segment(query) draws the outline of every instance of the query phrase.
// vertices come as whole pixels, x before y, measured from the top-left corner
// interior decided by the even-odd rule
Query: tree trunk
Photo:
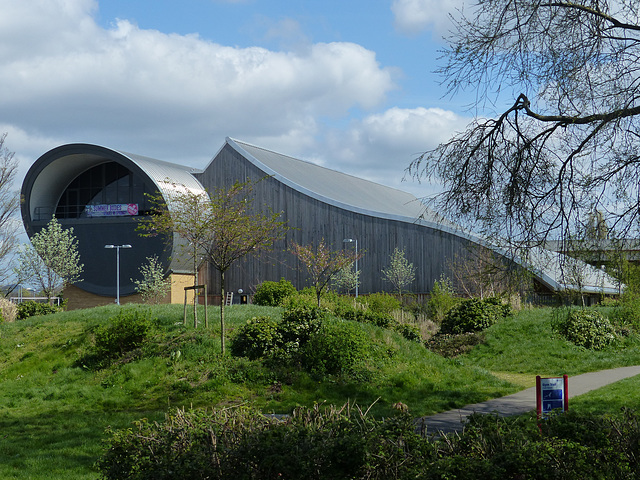
[[[220,316],[221,326],[220,332],[221,338],[221,351],[223,355],[225,352],[225,320],[224,316],[225,306],[225,276],[224,271],[220,271],[221,298]]]
[[[197,328],[198,324],[197,317],[197,304],[198,292],[197,288],[195,288],[198,284],[197,258],[197,247],[194,242],[193,262],[194,282],[193,286],[194,286],[193,292],[194,296],[193,302],[194,318],[194,328]]]

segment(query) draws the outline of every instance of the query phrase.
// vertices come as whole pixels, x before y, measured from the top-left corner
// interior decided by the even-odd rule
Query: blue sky
[[[0,132],[8,132],[7,145],[20,161],[21,177],[37,158],[51,148],[69,142],[95,143],[116,149],[203,168],[229,136],[423,196],[434,191],[427,185],[403,181],[404,170],[417,153],[436,146],[470,121],[463,97],[447,98],[434,72],[443,34],[450,28],[447,15],[461,5],[461,0],[329,0],[293,1],[239,0],[0,0]]]

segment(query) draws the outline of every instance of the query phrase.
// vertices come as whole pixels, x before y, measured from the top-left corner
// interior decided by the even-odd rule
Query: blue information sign
[[[537,407],[538,415],[545,415],[555,410],[567,411],[568,407],[568,400],[567,375],[563,377],[547,378],[536,377],[537,397]]]

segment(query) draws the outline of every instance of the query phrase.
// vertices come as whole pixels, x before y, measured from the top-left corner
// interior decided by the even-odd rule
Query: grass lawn
[[[120,312],[116,306],[62,313],[0,325],[0,479],[97,479],[93,466],[101,451],[106,427],[123,428],[143,417],[158,421],[170,407],[206,407],[245,403],[255,404],[266,412],[287,413],[297,406],[323,402],[340,405],[350,401],[372,409],[374,416],[387,416],[394,402],[404,402],[417,417],[508,394],[529,386],[536,375],[574,374],[640,363],[640,341],[635,337],[599,353],[574,348],[551,331],[552,310],[527,310],[488,329],[485,343],[458,359],[445,359],[425,349],[421,344],[408,341],[392,331],[361,324],[377,351],[357,375],[319,377],[293,369],[277,371],[264,363],[221,354],[217,308],[209,309],[210,329],[183,327],[181,305],[153,307],[152,314],[159,324],[153,343],[137,357],[102,369],[90,369],[83,362],[92,345],[93,331]],[[636,401],[640,379],[630,379],[572,401],[572,408],[596,411],[600,408],[615,411]],[[280,316],[280,308],[248,306],[228,307],[227,327],[232,342],[233,330],[255,316]]]

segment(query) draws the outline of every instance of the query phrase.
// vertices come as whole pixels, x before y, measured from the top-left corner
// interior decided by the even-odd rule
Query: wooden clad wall
[[[392,285],[383,280],[381,270],[388,267],[391,255],[395,248],[404,249],[406,257],[416,268],[416,281],[406,289],[415,293],[428,293],[455,256],[463,257],[468,253],[469,241],[446,232],[420,225],[355,213],[314,199],[289,187],[270,177],[259,183],[255,189],[256,197],[253,205],[258,209],[267,205],[275,212],[283,211],[282,219],[292,228],[284,240],[275,244],[273,250],[240,261],[226,273],[226,286],[229,291],[243,290],[251,294],[262,281],[277,281],[284,278],[290,281],[299,289],[310,285],[305,269],[288,250],[294,242],[305,245],[316,244],[322,238],[335,249],[354,249],[354,243],[342,243],[345,238],[358,239],[358,250],[364,252],[364,257],[357,263],[361,274],[360,293],[391,291]],[[260,170],[229,146],[225,145],[206,171],[196,176],[207,190],[231,186],[236,181],[257,180],[265,177],[266,173]],[[213,293],[219,290],[218,272],[213,267],[204,269]]]

